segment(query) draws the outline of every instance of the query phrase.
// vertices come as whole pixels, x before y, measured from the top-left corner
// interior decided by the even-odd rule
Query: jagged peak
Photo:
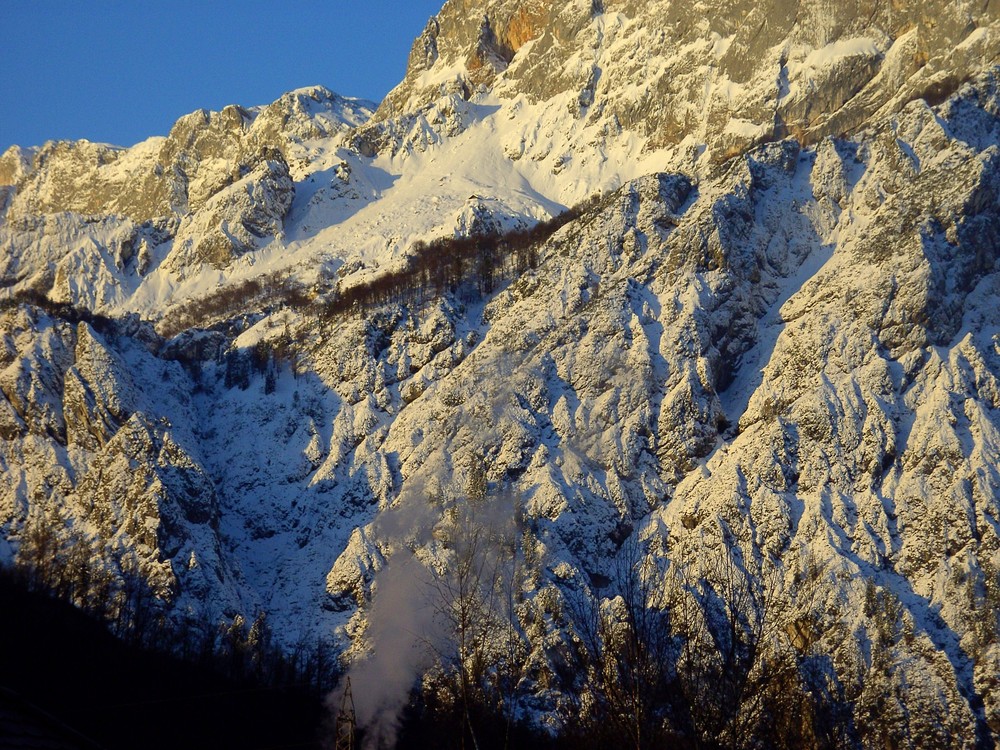
[[[804,142],[854,132],[876,114],[896,110],[911,99],[923,97],[939,101],[983,67],[1000,60],[1000,19],[990,5],[956,8],[944,0],[921,0],[899,11],[857,0],[833,6],[813,0],[800,3],[777,1],[764,5],[715,1],[692,7],[669,2],[625,0],[605,3],[496,0],[483,4],[449,0],[414,43],[405,79],[386,97],[375,115],[376,121],[405,116],[431,104],[447,89],[472,97],[488,93],[509,99],[522,95],[533,101],[549,101],[568,93],[579,99],[579,117],[627,129],[648,138],[652,147],[676,146],[689,137],[708,144],[714,158],[724,159],[761,142],[792,134]]]

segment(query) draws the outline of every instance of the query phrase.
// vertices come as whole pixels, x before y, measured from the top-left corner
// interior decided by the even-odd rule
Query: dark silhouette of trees
[[[298,686],[295,677],[273,682],[224,676],[212,660],[180,659],[162,649],[145,648],[109,633],[105,623],[44,591],[28,591],[23,568],[0,566],[0,599],[7,615],[0,619],[0,682],[26,700],[109,750],[126,750],[140,745],[148,750],[184,747],[279,747],[324,748],[317,735],[323,717],[321,692],[314,687]],[[23,746],[0,730],[0,747]],[[76,736],[61,747],[92,746]],[[9,709],[12,694],[4,690],[0,702]],[[37,737],[31,746],[51,746]]]
[[[797,665],[791,645],[778,617],[778,607],[781,585],[779,569],[741,558],[738,551],[724,549],[711,556],[700,577],[694,578],[686,571],[676,571],[672,589],[675,599],[673,610],[681,647],[677,667],[688,729],[698,740],[707,740],[720,747],[734,748],[747,747],[757,737],[773,738],[773,746],[780,746],[778,723],[797,687]]]
[[[671,710],[677,703],[676,678],[671,669],[676,650],[669,613],[663,606],[660,575],[643,556],[639,541],[629,536],[619,553],[614,576],[606,591],[597,596],[584,589],[571,603],[573,622],[583,645],[581,656],[586,676],[583,694],[588,705],[581,710],[582,730],[593,741],[641,749],[663,747],[666,742],[676,742]]]
[[[287,272],[276,272],[225,286],[206,296],[191,300],[168,312],[156,327],[160,335],[169,338],[193,327],[203,327],[228,320],[237,315],[245,314],[250,311],[267,313],[284,307],[305,308],[312,302],[313,297],[306,288],[289,276]]]
[[[230,678],[269,686],[310,685],[317,695],[331,687],[339,671],[332,647],[322,639],[312,644],[303,643],[290,654],[276,643],[264,612],[258,612],[251,623],[241,614],[214,626],[208,620],[195,618],[185,623],[169,615],[170,592],[152,583],[134,551],[115,556],[98,537],[90,536],[67,523],[51,505],[29,517],[22,530],[13,569],[0,569],[0,575],[32,592],[67,602],[102,624],[121,641],[134,647],[179,656]]]

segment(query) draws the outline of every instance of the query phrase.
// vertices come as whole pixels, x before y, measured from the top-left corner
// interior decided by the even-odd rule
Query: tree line
[[[288,271],[278,271],[227,285],[208,295],[190,300],[170,310],[155,327],[161,337],[170,338],[188,329],[226,322],[241,313],[273,311],[285,307],[304,309],[315,305],[317,313],[334,316],[356,309],[393,303],[419,304],[448,293],[491,295],[500,284],[538,267],[540,246],[562,227],[594,210],[604,197],[599,193],[590,198],[526,229],[459,237],[446,237],[414,243],[407,254],[404,266],[337,291],[331,296],[309,289],[291,277]],[[76,305],[55,302],[39,290],[22,290],[0,301],[0,311],[24,304],[33,305],[70,322],[86,321],[100,332],[115,331],[115,320]]]
[[[74,324],[85,322],[100,333],[107,333],[116,331],[116,321],[112,318],[92,311],[84,307],[51,300],[46,294],[35,289],[28,289],[19,291],[7,297],[0,298],[0,312],[27,305],[39,308],[51,316]]]
[[[157,326],[159,333],[168,338],[190,328],[226,320],[257,305],[257,312],[288,307],[301,309],[314,308],[317,313],[331,318],[354,310],[389,304],[420,304],[448,293],[485,296],[493,293],[500,284],[538,267],[540,246],[562,227],[594,210],[604,197],[599,193],[590,198],[526,229],[459,237],[446,237],[414,243],[408,252],[403,266],[328,294],[319,289],[309,290],[284,272],[277,272],[231,284],[207,296],[189,301],[169,312]]]
[[[337,315],[359,307],[364,308],[393,303],[419,304],[447,293],[457,293],[464,290],[482,296],[492,294],[500,284],[538,267],[540,246],[562,227],[593,210],[602,201],[602,196],[596,195],[547,220],[541,221],[529,228],[500,233],[475,234],[471,236],[438,238],[429,242],[418,241],[411,247],[401,268],[380,274],[376,277],[340,290],[325,306],[327,315]]]
[[[303,285],[291,278],[287,271],[279,271],[224,286],[209,295],[190,300],[169,311],[157,325],[158,333],[167,339],[193,327],[205,327],[213,322],[225,321],[240,313],[273,311],[282,307],[304,308],[310,304],[313,297]]]

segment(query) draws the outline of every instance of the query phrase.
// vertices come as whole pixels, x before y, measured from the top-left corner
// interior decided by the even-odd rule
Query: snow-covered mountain
[[[297,90],[264,107],[188,114],[164,137],[125,149],[83,142],[10,149],[0,159],[0,333],[0,557],[25,556],[49,529],[66,545],[86,544],[93,561],[146,579],[178,624],[266,615],[275,637],[289,648],[327,636],[355,665],[356,684],[391,714],[424,664],[385,634],[442,628],[425,594],[462,568],[462,549],[478,525],[506,529],[517,565],[507,619],[515,622],[521,663],[516,712],[554,729],[594,708],[589,683],[567,666],[588,641],[578,601],[592,602],[601,622],[626,623],[628,570],[641,570],[644,606],[688,615],[671,643],[710,642],[724,652],[721,622],[734,623],[795,663],[799,680],[846,711],[841,746],[993,746],[1000,731],[1000,533],[1000,269],[1000,12],[992,2],[538,2],[449,0],[414,44],[406,77],[379,107],[316,88]],[[739,746],[735,717],[685,730]],[[471,252],[438,284],[432,258]],[[732,701],[746,716],[753,696],[744,690]]]

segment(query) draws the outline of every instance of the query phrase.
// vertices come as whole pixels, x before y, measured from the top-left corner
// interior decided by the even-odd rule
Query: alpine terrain
[[[995,0],[479,0],[448,0],[413,45],[405,79],[378,105],[311,86],[266,105],[184,115],[167,135],[124,148],[82,141],[9,148],[0,167],[0,559],[123,629],[151,626],[252,648],[264,636],[287,658],[319,647],[350,680],[369,743],[404,743],[421,720],[451,732],[438,746],[505,746],[518,731],[580,747],[994,747],[1000,737],[1000,8]]]

